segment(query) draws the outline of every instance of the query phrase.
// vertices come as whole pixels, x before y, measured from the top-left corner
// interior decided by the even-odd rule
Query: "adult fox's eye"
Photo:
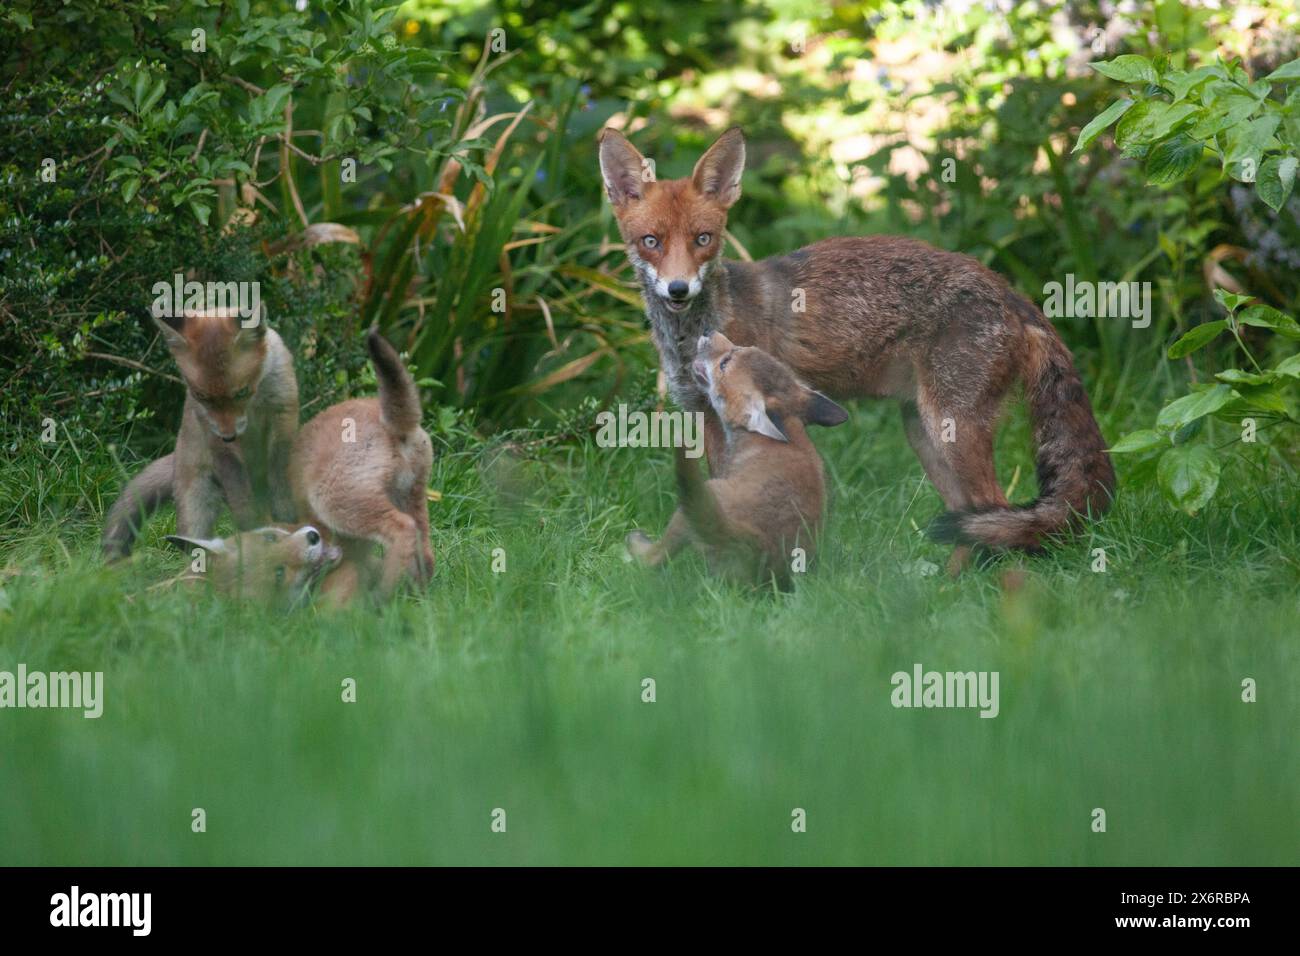
[[[651,249],[658,247],[658,239],[652,235],[647,235],[642,238],[641,242],[646,248]]]
[[[234,399],[241,400],[248,398],[251,395],[252,389],[246,386],[237,391],[234,395]]]
[[[719,366],[720,369],[725,369],[728,364],[731,360],[733,353],[729,353],[720,361]]]
[[[275,580],[277,584],[282,584],[285,577],[285,566],[281,565],[276,567],[275,572]]]
[[[696,244],[702,247],[709,245],[712,237],[710,233],[703,232],[696,236]]]

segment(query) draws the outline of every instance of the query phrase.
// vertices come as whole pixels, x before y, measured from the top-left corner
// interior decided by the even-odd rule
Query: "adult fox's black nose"
[[[689,291],[689,286],[687,282],[683,280],[673,280],[668,285],[668,289],[669,297],[675,301],[681,301],[687,298]]]

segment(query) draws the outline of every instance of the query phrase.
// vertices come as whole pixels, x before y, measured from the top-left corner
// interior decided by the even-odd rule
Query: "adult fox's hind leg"
[[[1008,502],[997,479],[993,447],[997,417],[1002,397],[995,388],[972,402],[970,396],[954,394],[932,386],[919,385],[917,402],[904,404],[903,411],[905,427],[909,440],[949,511],[1008,507]],[[950,575],[957,575],[969,564],[973,552],[969,545],[957,545],[946,568]]]

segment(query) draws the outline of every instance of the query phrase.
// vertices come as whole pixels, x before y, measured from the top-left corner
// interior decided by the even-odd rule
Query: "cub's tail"
[[[379,397],[384,425],[396,435],[403,436],[419,428],[421,421],[421,410],[418,391],[412,377],[402,363],[397,352],[378,330],[372,328],[367,335],[367,344],[379,385]]]
[[[1053,327],[1036,307],[1014,292],[1009,292],[1007,304],[1023,324],[1028,349],[1022,372],[1037,447],[1036,464],[1039,498],[1029,506],[948,512],[935,521],[929,530],[931,538],[949,543],[986,545],[991,548],[1041,550],[1044,538],[1068,529],[1079,515],[1099,516],[1110,506],[1116,482],[1113,466],[1088,398],[1068,350]]]
[[[135,539],[145,520],[161,505],[173,499],[174,454],[169,454],[150,463],[129,482],[109,511],[101,543],[101,548],[104,559],[111,562],[129,556]]]

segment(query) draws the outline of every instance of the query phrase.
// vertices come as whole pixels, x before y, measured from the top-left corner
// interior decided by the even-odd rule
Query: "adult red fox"
[[[833,238],[760,262],[730,261],[719,256],[729,208],[739,199],[746,147],[739,128],[725,132],[702,156],[687,179],[656,181],[651,165],[619,131],[604,129],[598,150],[603,179],[629,257],[641,282],[651,330],[672,395],[683,407],[706,413],[706,456],[714,469],[723,432],[691,370],[700,337],[716,329],[736,344],[757,346],[791,367],[799,378],[835,399],[890,396],[901,401],[906,435],[949,511],[930,528],[933,537],[959,545],[951,568],[959,569],[972,545],[1039,550],[1046,536],[1068,529],[1076,514],[1101,514],[1110,502],[1116,479],[1103,439],[1068,349],[1040,310],[1010,288],[1005,280],[973,259],[908,238],[879,236]],[[1024,383],[1037,445],[1038,501],[1011,508],[996,478],[992,445],[1000,405],[1016,381]]]

